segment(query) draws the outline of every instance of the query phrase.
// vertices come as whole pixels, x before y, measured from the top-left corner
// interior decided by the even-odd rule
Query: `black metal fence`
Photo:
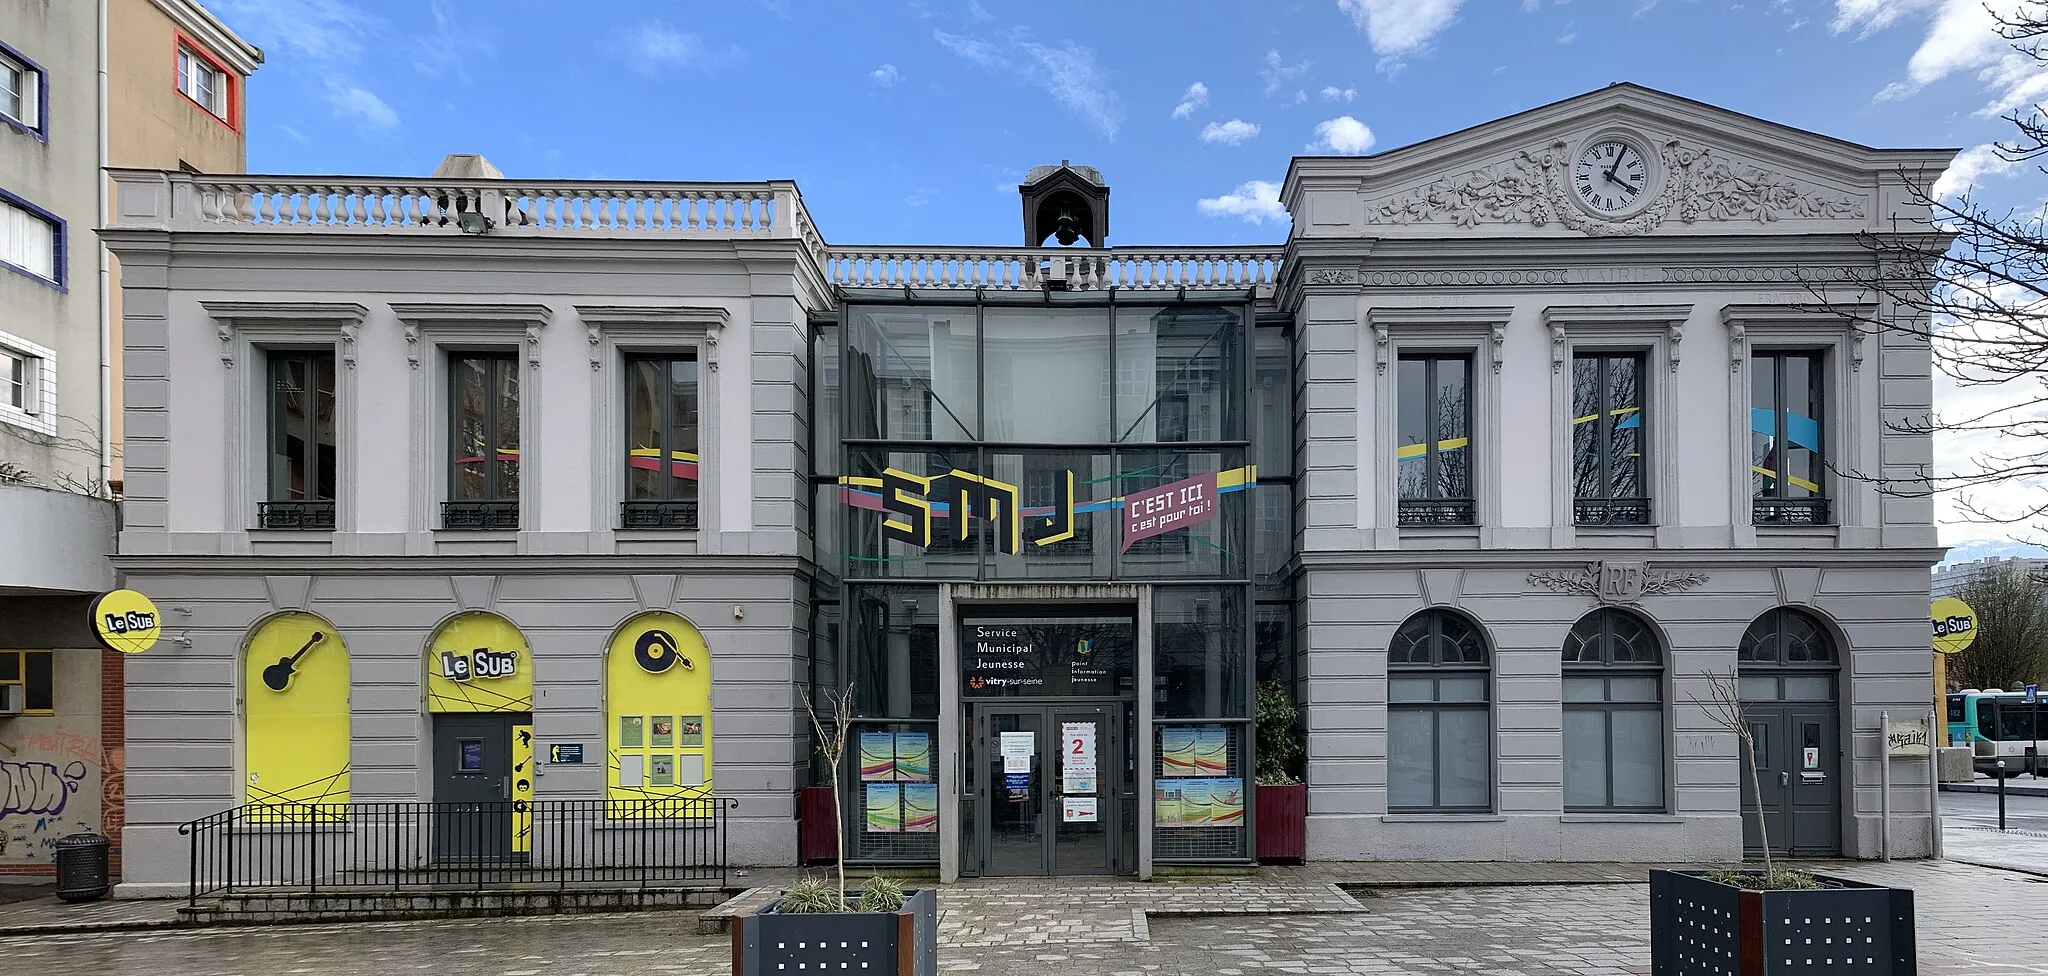
[[[190,845],[190,898],[241,891],[475,891],[498,887],[615,888],[725,882],[727,817],[736,799],[705,796],[622,800],[246,804],[180,826]]]

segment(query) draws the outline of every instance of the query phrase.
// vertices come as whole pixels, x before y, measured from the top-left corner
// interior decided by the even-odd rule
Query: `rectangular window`
[[[41,362],[38,358],[0,347],[0,404],[26,414],[40,414],[42,404],[40,386]]]
[[[1397,418],[1398,428],[1397,469],[1400,521],[1402,525],[1468,525],[1474,523],[1471,429],[1470,358],[1462,355],[1402,356],[1399,361]]]
[[[1755,524],[1828,524],[1830,520],[1825,485],[1823,430],[1825,389],[1822,353],[1814,351],[1756,353],[1751,360],[1751,417],[1753,520]]]
[[[449,495],[443,506],[443,529],[517,529],[519,512],[520,440],[520,361],[512,355],[463,353],[450,356],[448,402],[450,415],[449,452]]]
[[[267,500],[259,506],[259,526],[270,529],[330,530],[334,528],[338,461],[335,354],[327,351],[272,351],[269,356],[268,442],[270,458]]]
[[[1573,363],[1571,419],[1575,522],[1584,525],[1642,525],[1650,522],[1650,506],[1644,461],[1644,358],[1641,354],[1605,354],[1575,355]]]
[[[39,67],[12,50],[0,44],[0,116],[9,122],[40,136],[43,132],[43,96],[44,74]]]
[[[628,377],[625,458],[626,489],[621,525],[629,529],[697,529],[700,473],[698,365],[694,351],[670,355],[630,357],[626,364]]]
[[[0,190],[0,261],[17,271],[48,283],[63,287],[63,256],[64,234],[62,221],[22,199]]]
[[[228,73],[204,55],[189,46],[180,44],[177,56],[178,88],[181,93],[222,121],[229,121],[229,90],[230,82]]]
[[[0,689],[16,688],[20,690],[0,695],[0,702],[13,698],[21,702],[24,713],[47,714],[54,711],[54,670],[53,651],[22,651],[0,650]]]

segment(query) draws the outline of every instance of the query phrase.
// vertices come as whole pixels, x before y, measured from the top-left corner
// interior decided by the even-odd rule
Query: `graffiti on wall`
[[[98,739],[52,725],[58,720],[25,718],[16,723],[38,722],[43,728],[4,735],[5,749],[0,749],[0,865],[45,864],[53,862],[57,839],[77,832],[104,829],[102,816],[107,804],[99,777],[105,757]]]

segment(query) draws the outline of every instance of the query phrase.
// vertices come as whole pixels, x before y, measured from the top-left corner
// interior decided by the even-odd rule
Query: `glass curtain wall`
[[[1261,348],[1257,375],[1274,389],[1252,394],[1255,345],[1247,300],[1129,303],[1101,295],[1035,294],[925,303],[897,292],[886,302],[851,295],[839,323],[814,334],[814,542],[821,574],[836,577],[836,592],[819,592],[820,606],[837,605],[841,626],[837,674],[814,668],[814,683],[857,684],[855,745],[878,753],[853,757],[849,853],[868,861],[936,860],[936,831],[918,838],[885,815],[868,818],[868,797],[910,796],[901,759],[936,731],[939,582],[1122,581],[1155,583],[1155,703],[1161,720],[1191,733],[1193,744],[1161,756],[1154,778],[1179,780],[1172,816],[1156,823],[1160,859],[1241,859],[1250,855],[1246,826],[1253,661],[1265,651],[1254,644],[1253,573],[1274,579],[1291,554],[1292,377],[1283,329],[1271,329],[1280,344]],[[1290,608],[1278,584],[1255,614],[1270,635]],[[886,737],[895,751],[894,780],[867,779]],[[1278,464],[1281,492],[1269,494],[1253,464]]]

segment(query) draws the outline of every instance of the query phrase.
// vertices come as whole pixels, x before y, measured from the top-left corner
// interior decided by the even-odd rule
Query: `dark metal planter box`
[[[1912,891],[1817,875],[1826,888],[1803,890],[1748,891],[1707,878],[1706,872],[1653,870],[1651,874],[1652,975],[1662,976],[1918,976]]]
[[[1263,862],[1282,861],[1300,862],[1306,859],[1306,784],[1256,785],[1255,820],[1255,852],[1257,859]]]
[[[753,915],[735,917],[731,928],[734,976],[763,976],[815,971],[863,973],[875,976],[936,976],[937,922],[936,891],[925,889],[906,893],[904,908],[894,913],[780,914],[772,903]],[[858,892],[848,892],[849,901],[858,898]]]

